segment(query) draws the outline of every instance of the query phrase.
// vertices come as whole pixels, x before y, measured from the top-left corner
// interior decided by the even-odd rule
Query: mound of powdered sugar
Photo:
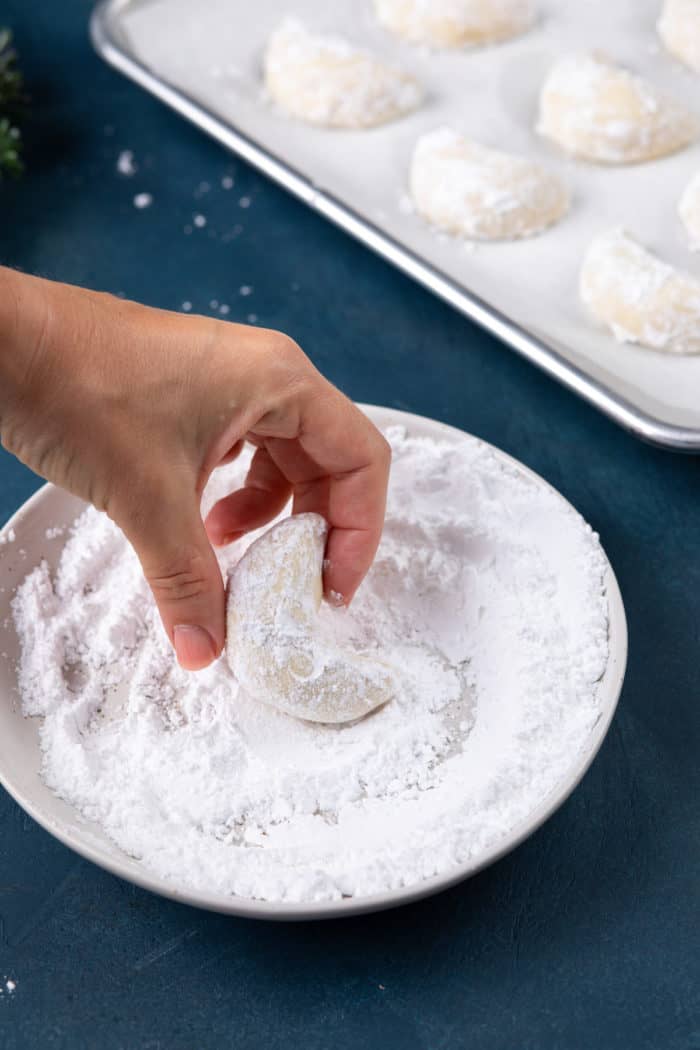
[[[397,698],[362,721],[337,727],[299,721],[241,694],[224,660],[196,675],[178,669],[134,555],[116,526],[92,508],[76,522],[53,577],[46,564],[32,572],[18,588],[13,611],[22,646],[19,676],[24,714],[42,716],[43,776],[50,788],[104,828],[116,843],[153,873],[191,889],[281,901],[317,901],[386,891],[441,873],[495,845],[536,807],[568,771],[600,716],[596,686],[607,664],[608,624],[604,558],[594,533],[557,496],[472,439],[438,442],[413,436],[396,426],[387,432],[394,454],[385,531],[374,566],[349,611],[324,608],[337,638],[362,651],[382,654],[401,684]],[[250,458],[248,453],[216,473],[205,495],[205,507],[242,482]],[[231,569],[255,534],[220,555],[223,571]]]

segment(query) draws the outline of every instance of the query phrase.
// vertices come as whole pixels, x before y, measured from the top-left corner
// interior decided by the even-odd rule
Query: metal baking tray
[[[428,88],[428,103],[413,115],[365,133],[311,128],[280,115],[265,100],[260,89],[260,58],[268,33],[288,8],[279,0],[256,0],[254,19],[244,0],[102,0],[92,13],[91,36],[97,51],[104,59],[244,159],[631,432],[654,444],[688,452],[700,450],[700,358],[670,357],[636,347],[620,346],[585,315],[577,302],[575,273],[590,237],[618,221],[686,270],[694,266],[675,218],[676,198],[700,163],[698,147],[656,163],[621,169],[602,169],[574,163],[557,155],[532,133],[537,89],[552,58],[563,50],[597,45],[604,24],[606,50],[651,77],[670,93],[688,100],[700,98],[697,78],[673,63],[653,41],[657,0],[588,0],[584,6],[544,0],[539,25],[516,41],[479,52],[428,53],[393,40],[373,22],[370,1],[328,6],[320,0],[295,0],[294,10],[311,26],[337,31],[414,72]],[[571,215],[546,235],[517,243],[471,246],[437,235],[401,205],[412,144],[421,133],[443,123],[454,123],[490,144],[542,157],[572,185],[575,200]]]

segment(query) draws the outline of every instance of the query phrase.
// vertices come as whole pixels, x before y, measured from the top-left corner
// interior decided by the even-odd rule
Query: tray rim
[[[117,31],[118,17],[140,0],[99,0],[91,14],[89,28],[92,44],[101,58],[319,213],[484,329],[626,430],[647,443],[675,451],[691,453],[700,451],[700,427],[675,425],[646,412],[566,359],[550,345],[468,290],[326,191],[315,186],[313,182],[290,165],[184,92],[153,72],[120,42]]]
[[[554,786],[530,813],[475,861],[466,861],[445,872],[403,887],[371,895],[316,902],[274,902],[187,889],[162,879],[145,868],[121,860],[122,850],[115,855],[100,844],[90,843],[90,836],[77,835],[44,807],[41,800],[13,782],[12,776],[0,765],[0,784],[39,825],[74,852],[112,874],[160,896],[221,914],[278,921],[300,921],[339,918],[385,910],[415,902],[452,887],[491,866],[531,836],[560,808],[582,781],[607,736],[618,705],[626,673],[628,650],[628,634],[625,608],[617,579],[604,549],[606,563],[605,584],[608,597],[610,646],[607,666],[598,686],[607,692],[599,717],[564,778]],[[547,481],[523,463],[486,441],[442,421],[392,408],[358,403],[358,407],[378,426],[397,424],[455,441],[467,437],[549,490],[566,506],[572,506],[566,498]],[[55,486],[46,483],[24,503],[0,529],[0,535],[22,527],[22,522],[57,491]],[[71,495],[78,514],[85,504]]]

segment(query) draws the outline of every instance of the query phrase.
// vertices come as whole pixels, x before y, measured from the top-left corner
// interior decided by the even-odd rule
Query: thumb
[[[154,596],[166,632],[175,649],[178,661],[185,670],[199,670],[209,665],[222,652],[225,636],[225,600],[223,583],[218,563],[204,528],[198,504],[193,493],[182,499],[174,499],[146,507],[140,506],[137,519],[119,523],[134,547]]]

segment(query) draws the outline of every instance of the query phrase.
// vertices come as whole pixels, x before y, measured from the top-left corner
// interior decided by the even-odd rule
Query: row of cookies
[[[422,136],[414,148],[408,184],[415,210],[432,225],[451,234],[471,239],[500,240],[533,236],[557,222],[569,209],[570,193],[561,179],[539,162],[485,146],[445,126]],[[599,54],[573,54],[558,59],[546,78],[540,93],[537,131],[571,156],[601,165],[647,162],[684,148],[698,137],[698,120],[685,106],[659,93],[652,84]],[[339,38],[310,33],[297,19],[286,18],[270,38],[264,60],[265,84],[271,98],[292,117],[332,127],[361,128],[384,123],[418,107],[424,95],[414,77]],[[611,327],[616,337],[673,352],[700,352],[700,283],[659,261],[619,230],[595,240],[585,260],[581,278],[581,297],[591,310]],[[429,4],[408,0],[375,0],[379,20],[413,42],[427,42],[435,46],[488,43],[525,30],[534,20],[534,4],[505,0],[458,0]],[[658,28],[669,47],[676,41],[677,30],[693,4],[698,18],[690,21],[700,33],[700,0],[667,0]],[[700,245],[700,172],[684,192],[678,209],[693,246]],[[676,289],[657,303],[641,297],[653,320],[635,307],[640,289],[664,276]],[[595,267],[620,279],[594,280]],[[679,323],[679,312],[694,319],[690,327]],[[689,65],[695,52],[685,47]],[[692,44],[692,32],[683,37]]]

